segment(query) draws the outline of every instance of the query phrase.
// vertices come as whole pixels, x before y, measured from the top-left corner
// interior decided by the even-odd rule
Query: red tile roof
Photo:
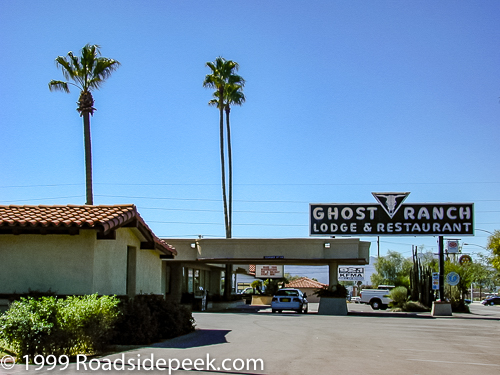
[[[40,229],[43,234],[43,229],[62,229],[66,228],[85,229],[95,229],[104,236],[121,227],[136,227],[146,239],[145,248],[154,248],[168,254],[177,254],[175,248],[158,238],[147,225],[137,211],[135,204],[127,205],[102,205],[98,206],[90,205],[56,205],[20,206],[16,205],[0,206],[0,233],[10,233],[5,231],[10,228],[16,234],[15,228],[21,231],[16,233],[26,233],[26,231]]]
[[[318,289],[322,288],[327,285],[311,279],[310,279],[306,277],[302,277],[302,278],[297,279],[287,284],[286,287],[295,288],[299,289],[302,288],[307,288]]]

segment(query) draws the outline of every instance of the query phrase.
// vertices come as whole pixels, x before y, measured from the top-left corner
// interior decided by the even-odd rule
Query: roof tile
[[[302,277],[302,278],[297,279],[287,284],[286,287],[295,288],[299,288],[297,289],[304,288],[309,288],[320,289],[327,285],[311,279],[310,279],[306,277]]]
[[[136,206],[132,204],[125,205],[85,205],[81,206],[75,205],[41,205],[37,206],[27,205],[23,206],[15,205],[0,205],[0,227],[25,227],[29,226],[34,227],[42,227],[46,228],[53,227],[71,227],[97,229],[101,229],[106,232],[118,228],[131,219],[136,218],[140,223],[150,234],[156,246],[161,250],[176,254],[175,248],[158,238],[147,225],[137,211]]]

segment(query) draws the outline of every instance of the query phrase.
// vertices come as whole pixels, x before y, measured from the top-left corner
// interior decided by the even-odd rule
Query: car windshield
[[[299,296],[299,295],[298,291],[294,290],[280,290],[275,294],[278,296]]]

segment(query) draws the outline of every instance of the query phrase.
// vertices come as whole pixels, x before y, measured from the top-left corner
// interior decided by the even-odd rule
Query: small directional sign
[[[432,275],[432,290],[439,290],[439,273],[437,272],[433,272]]]
[[[451,272],[446,275],[446,281],[449,285],[454,286],[458,285],[458,284],[460,280],[460,276],[455,272]]]

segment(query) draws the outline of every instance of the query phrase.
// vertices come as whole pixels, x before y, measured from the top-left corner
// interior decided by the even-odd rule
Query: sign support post
[[[439,236],[438,242],[439,254],[439,300],[443,302],[444,302],[444,241],[443,236]]]

